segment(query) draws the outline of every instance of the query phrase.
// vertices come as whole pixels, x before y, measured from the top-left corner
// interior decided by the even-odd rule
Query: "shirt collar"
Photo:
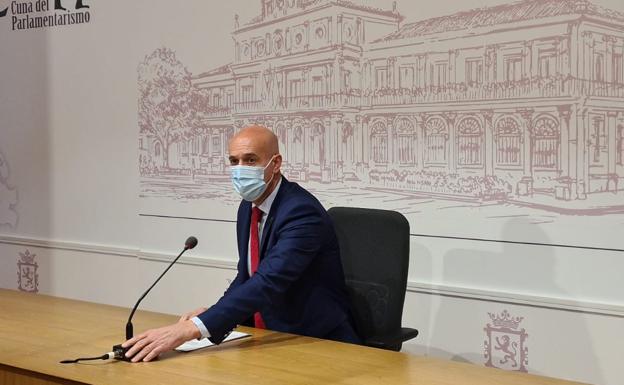
[[[282,176],[280,174],[279,176],[279,180],[276,186],[269,196],[258,206],[257,206],[263,213],[264,214],[268,214],[279,189],[281,185],[282,180]],[[256,207],[255,203],[253,206]]]

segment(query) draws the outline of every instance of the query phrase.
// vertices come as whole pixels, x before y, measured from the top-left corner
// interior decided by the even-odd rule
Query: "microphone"
[[[186,251],[195,247],[198,243],[197,237],[189,236],[185,242],[184,249],[180,253],[169,265],[150,287],[146,290],[138,300],[130,313],[126,326],[126,340],[133,338],[133,328],[132,319],[140,303],[151,290]],[[115,358],[119,360],[130,361],[130,359],[125,357],[125,353],[129,349],[121,347],[121,343],[113,346],[114,359]]]

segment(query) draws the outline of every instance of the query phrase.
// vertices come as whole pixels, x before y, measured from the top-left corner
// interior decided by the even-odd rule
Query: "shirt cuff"
[[[192,317],[191,320],[199,330],[203,338],[208,338],[210,337],[210,333],[209,332],[201,320],[197,317]]]

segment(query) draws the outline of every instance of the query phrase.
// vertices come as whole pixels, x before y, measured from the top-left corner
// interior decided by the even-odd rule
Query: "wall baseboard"
[[[624,317],[624,305],[605,303],[594,301],[544,296],[538,296],[515,292],[494,291],[462,286],[444,285],[408,280],[407,292],[412,293],[443,296],[464,299],[503,303],[525,306],[609,316]],[[62,241],[0,234],[0,244],[13,245],[100,254],[123,257],[130,257],[148,261],[161,262],[171,262],[175,256],[149,251],[105,245]],[[224,258],[193,256],[182,256],[178,262],[180,264],[230,270],[236,270],[237,266],[236,261]]]

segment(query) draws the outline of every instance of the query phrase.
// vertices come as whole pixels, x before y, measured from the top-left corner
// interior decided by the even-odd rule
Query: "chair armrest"
[[[399,350],[402,343],[411,339],[415,338],[418,334],[418,330],[410,328],[401,328],[397,333],[393,334],[372,336],[364,341],[365,345],[378,348],[394,350]]]

